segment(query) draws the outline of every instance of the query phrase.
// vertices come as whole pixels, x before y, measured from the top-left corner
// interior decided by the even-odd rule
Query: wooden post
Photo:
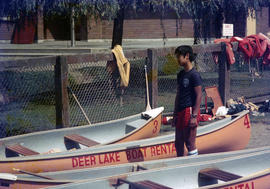
[[[55,107],[56,109],[56,128],[60,128],[69,127],[69,107],[68,88],[68,66],[67,62],[66,57],[62,56],[58,56],[57,59],[55,67],[55,97],[56,103]]]
[[[227,100],[231,99],[230,98],[230,66],[227,60],[226,51],[226,45],[225,43],[221,43],[221,51],[219,55],[219,63],[218,61],[219,67],[219,89],[220,95],[223,101],[223,104],[226,105]]]
[[[75,35],[75,17],[74,13],[75,15],[74,5],[72,5],[71,10],[70,23],[70,27],[71,31],[70,29],[71,35],[71,47],[75,47],[75,40],[76,42]]]
[[[157,107],[158,91],[158,66],[157,55],[157,51],[154,49],[147,49],[147,57],[148,63],[147,67],[148,75],[149,87],[149,91],[150,105],[152,108],[156,108]]]

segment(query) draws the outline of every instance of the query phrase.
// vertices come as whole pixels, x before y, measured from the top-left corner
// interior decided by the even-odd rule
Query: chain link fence
[[[174,103],[177,90],[177,73],[184,68],[179,67],[174,56],[174,52],[172,52],[165,56],[158,58],[158,95],[158,106],[165,106],[165,112],[172,112],[174,108]],[[203,88],[209,86],[218,86],[218,65],[214,61],[212,54],[213,53],[209,53],[207,48],[202,48],[200,52],[198,53],[194,62],[194,66],[201,76],[203,81]],[[203,91],[203,95],[205,95],[204,90]]]
[[[138,55],[133,58],[129,59],[131,65],[129,86],[123,90],[120,86],[119,74],[117,67],[108,66],[108,62],[94,59],[82,59],[79,54],[75,62],[67,62],[68,66],[68,93],[70,126],[78,126],[88,124],[87,118],[93,123],[107,121],[121,118],[139,113],[145,110],[145,81],[144,66],[147,60],[145,52],[144,55]],[[55,62],[49,63],[40,63],[37,58],[36,63],[32,60],[31,64],[12,66],[2,68],[0,64],[0,137],[10,136],[43,130],[54,129],[56,124],[55,97],[55,76],[54,68]],[[269,66],[261,66],[260,60],[253,60],[249,66],[240,53],[236,53],[236,63],[231,66],[231,97],[236,98],[240,96],[256,96],[265,94],[270,92],[270,71]],[[176,78],[180,69],[174,57],[174,51],[163,55],[158,55],[157,59],[158,67],[158,91],[157,106],[165,106],[165,112],[173,112],[177,83]],[[207,86],[218,86],[218,67],[207,47],[202,46],[197,54],[194,65],[200,73],[203,80],[203,88]],[[83,115],[83,110],[87,117]]]
[[[245,59],[244,55],[240,52],[236,52],[235,55],[236,59],[236,63],[232,65],[231,66],[231,88],[230,92],[231,94],[231,98],[235,98],[243,96],[246,97],[255,97],[265,95],[266,93],[270,94],[270,69],[269,65],[264,65],[261,58],[259,59],[251,59],[250,61]]]
[[[69,64],[69,85],[71,90],[69,90],[70,118],[70,122],[72,126],[75,126],[88,124],[87,119],[82,112],[85,112],[91,123],[95,123],[100,122],[117,119],[135,114],[144,111],[145,107],[145,91],[144,69],[145,58],[138,58],[129,60],[131,64],[129,87],[122,89],[119,85],[120,83],[118,70],[111,71],[107,66],[107,62],[85,62],[73,64]],[[76,97],[78,101],[75,100]]]
[[[46,130],[55,128],[55,108],[54,79],[54,66],[49,64],[45,65],[40,65],[37,61],[35,65],[27,66],[22,67],[22,66],[13,67],[6,69],[0,69],[0,137],[16,135],[42,130]]]

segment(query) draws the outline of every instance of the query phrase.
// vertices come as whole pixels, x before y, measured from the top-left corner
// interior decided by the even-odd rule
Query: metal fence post
[[[228,99],[229,101],[230,95],[230,66],[227,60],[226,51],[226,45],[225,43],[221,43],[221,52],[220,52],[218,61],[219,67],[219,89],[220,95],[223,101],[223,103],[225,106]]]
[[[148,68],[148,72],[149,88],[149,92],[150,104],[152,108],[156,108],[157,107],[158,93],[158,66],[157,55],[157,51],[154,49],[147,49]]]
[[[68,88],[68,66],[66,57],[62,56],[58,56],[56,61],[55,70],[55,94],[56,122],[56,128],[70,127],[69,126],[69,107]]]

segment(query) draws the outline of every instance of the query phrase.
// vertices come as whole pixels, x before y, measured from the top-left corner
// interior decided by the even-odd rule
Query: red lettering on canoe
[[[72,167],[74,168],[78,166],[78,163],[77,158],[72,158]]]
[[[158,121],[156,119],[154,122],[154,127],[152,131],[153,135],[154,134],[157,132],[158,128],[157,129],[158,125]]]
[[[109,156],[111,164],[113,162],[115,162],[114,155],[114,153],[110,153]]]
[[[133,161],[135,159],[137,159],[137,150],[136,149],[132,149],[132,157]]]
[[[80,167],[84,166],[84,157],[82,156],[78,158],[79,160],[79,165]]]
[[[85,166],[89,166],[90,164],[90,156],[84,156]]]
[[[162,146],[161,144],[161,154],[167,154],[167,146],[163,144]]]
[[[105,154],[104,157],[104,164],[109,163],[110,163],[109,159],[108,154]]]
[[[252,189],[255,189],[254,184],[254,182],[252,182]]]
[[[142,148],[143,152],[143,156],[146,157],[147,155],[146,150],[148,149],[146,148]]]
[[[244,186],[244,184],[241,184],[237,186],[239,189],[242,189]]]
[[[126,153],[127,159],[128,161],[132,159],[131,158],[130,150],[127,150]]]
[[[96,165],[96,160],[95,156],[90,156],[91,164],[92,165]]]
[[[171,152],[171,143],[167,144],[166,145],[168,149],[170,155]]]
[[[119,152],[117,152],[115,153],[116,159],[115,157],[116,162],[120,162],[120,156]]]
[[[156,152],[157,156],[161,155],[161,154],[160,151],[161,153],[160,145],[156,145]]]
[[[104,164],[101,159],[101,155],[103,154],[100,154],[98,155],[99,159],[99,164]]]
[[[250,128],[250,122],[248,116],[249,115],[245,115],[244,122],[244,126],[245,124],[246,128]]]
[[[176,152],[175,144],[174,143],[171,143],[172,147],[172,153],[175,153],[173,152],[177,153]]]
[[[155,148],[156,147],[152,146],[150,147],[151,153],[151,155],[152,157],[156,155]]]
[[[245,182],[247,183],[239,184],[223,188],[224,189],[255,189],[254,184],[254,182]]]

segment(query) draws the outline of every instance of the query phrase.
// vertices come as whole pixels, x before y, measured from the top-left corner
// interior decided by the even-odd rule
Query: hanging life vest
[[[232,37],[231,40],[231,42],[238,42],[238,47],[240,51],[244,54],[246,59],[250,59],[252,57],[253,53],[253,49],[251,45],[250,44],[249,39],[248,41],[245,37],[244,39],[239,37]]]
[[[232,45],[230,39],[221,38],[223,39],[218,39],[214,40],[214,43],[218,43],[216,44],[223,42],[226,44],[226,53],[227,59],[229,63],[230,64],[234,64],[235,62],[235,57],[233,52]],[[214,59],[216,59],[215,61],[219,61],[216,58],[215,56]]]
[[[121,80],[121,82],[120,86],[123,87],[127,87],[129,83],[130,71],[130,65],[129,61],[125,58],[122,47],[120,45],[116,45],[112,50],[112,52],[114,55],[116,59],[117,65],[120,74]]]

